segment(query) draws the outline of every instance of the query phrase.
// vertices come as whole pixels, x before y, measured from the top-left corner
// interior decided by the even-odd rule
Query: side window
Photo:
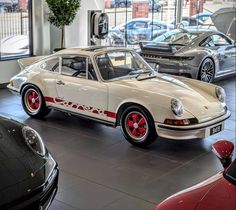
[[[59,72],[59,59],[57,56],[56,58],[52,58],[48,60],[41,64],[40,68],[44,70],[55,72]]]
[[[150,24],[151,29],[153,26],[153,30],[159,30],[163,27],[159,24],[156,23]]]
[[[211,37],[209,37],[203,41],[200,45],[202,47],[214,47],[215,45]]]
[[[74,77],[86,79],[87,78],[90,80],[97,80],[96,74],[91,61],[89,58],[77,56],[75,57],[63,57],[62,59],[61,74]]]
[[[195,19],[191,19],[191,17],[189,21],[189,26],[196,26],[197,25],[197,21]]]
[[[142,22],[138,21],[140,22],[135,22],[134,26],[133,24],[133,29],[138,29],[147,28],[147,23],[146,22]]]
[[[229,41],[224,37],[220,35],[216,34],[214,35],[212,35],[212,39],[215,46],[225,46],[230,45]]]
[[[86,58],[84,57],[63,57],[62,59],[61,74],[68,76],[78,77],[82,78],[86,78]]]
[[[132,22],[130,23],[129,23],[126,25],[127,29],[133,29],[134,28],[134,24],[136,23]]]

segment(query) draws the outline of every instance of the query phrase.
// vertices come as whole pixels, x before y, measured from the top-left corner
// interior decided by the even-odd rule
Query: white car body
[[[224,129],[224,121],[231,115],[224,102],[220,102],[215,93],[217,86],[210,84],[186,78],[178,77],[173,77],[152,72],[152,76],[148,75],[140,75],[140,78],[132,77],[128,77],[110,80],[104,80],[101,75],[100,71],[96,62],[96,57],[105,53],[122,51],[136,53],[131,50],[123,48],[119,49],[115,48],[94,48],[94,50],[73,48],[71,49],[63,50],[53,55],[40,60],[29,66],[17,75],[12,78],[8,87],[13,93],[22,94],[22,90],[28,85],[36,86],[41,92],[45,100],[47,107],[82,116],[87,118],[96,120],[109,125],[116,126],[120,125],[120,118],[124,109],[132,105],[137,105],[149,112],[155,124],[155,129],[158,136],[166,138],[179,140],[199,138],[205,138]],[[88,79],[88,73],[81,78],[63,75],[61,72],[62,58],[69,55],[81,55],[90,59],[97,76],[97,80]],[[59,58],[59,68],[58,72],[53,72],[43,69],[45,61],[49,60],[54,58]],[[182,115],[178,116],[174,114],[171,108],[171,101],[173,98],[182,102],[184,108]],[[180,120],[187,119],[192,119],[196,123],[181,126],[175,125],[165,124],[166,119]],[[210,133],[211,128],[216,128],[216,132]],[[140,57],[141,61],[147,65],[147,63]],[[22,67],[25,61],[20,61]],[[28,58],[25,63],[30,64]],[[217,128],[220,124],[220,130]]]

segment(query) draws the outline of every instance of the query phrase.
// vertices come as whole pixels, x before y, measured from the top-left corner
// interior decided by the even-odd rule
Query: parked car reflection
[[[17,36],[12,36],[2,39],[0,43],[0,56],[3,57],[7,56],[7,57],[11,56],[28,55],[29,53],[29,37],[25,35],[15,35]]]
[[[174,28],[173,24],[169,24],[165,22],[157,21],[152,21],[152,19],[144,18],[135,18],[137,19],[133,19],[126,24],[119,25],[109,30],[109,32],[107,40],[107,44],[113,46],[120,45],[124,45],[126,39],[128,44],[133,45],[137,44],[141,41],[146,41],[151,40],[156,37],[164,33],[169,30],[171,30]]]

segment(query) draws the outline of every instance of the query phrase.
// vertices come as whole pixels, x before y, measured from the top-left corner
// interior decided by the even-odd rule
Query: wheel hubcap
[[[34,89],[31,89],[27,90],[27,91],[25,95],[25,99],[24,97],[26,107],[29,111],[33,113],[38,111],[40,107],[40,101],[39,94]]]
[[[214,65],[212,61],[208,61],[203,65],[201,73],[201,80],[207,82],[211,82],[212,78],[213,80],[214,72]]]
[[[128,114],[125,120],[126,125],[125,123],[126,130],[131,137],[137,141],[141,141],[144,140],[148,132],[148,126],[146,118],[140,113],[138,112],[132,112]]]

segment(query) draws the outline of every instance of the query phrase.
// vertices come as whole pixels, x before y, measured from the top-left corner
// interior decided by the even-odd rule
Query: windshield
[[[114,51],[99,55],[96,58],[96,62],[103,80],[111,80],[124,79],[128,77],[136,77],[140,75],[141,74],[152,74],[154,71],[139,55],[134,52],[130,51]]]
[[[172,30],[172,31],[167,32],[153,40],[153,42],[159,43],[160,42],[166,42],[171,44],[182,45],[186,45],[192,43],[194,39],[196,39],[199,35],[200,37],[200,33],[192,33],[185,31],[176,30]]]
[[[231,162],[231,164],[224,173],[224,177],[231,183],[235,185],[236,185],[236,158],[232,164]]]

